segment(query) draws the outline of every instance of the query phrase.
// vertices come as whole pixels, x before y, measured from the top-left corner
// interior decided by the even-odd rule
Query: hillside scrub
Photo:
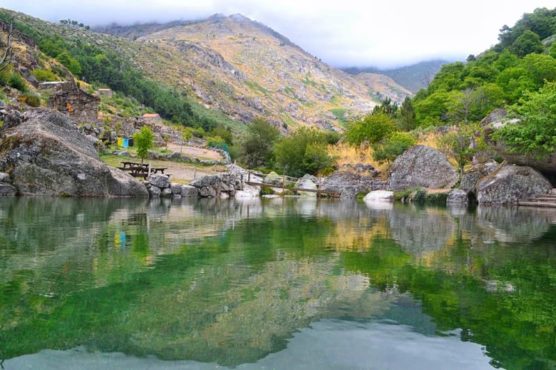
[[[520,102],[524,96],[530,97],[529,93],[538,91],[548,82],[556,81],[556,60],[552,52],[555,47],[553,42],[545,45],[542,41],[556,33],[556,9],[549,10],[543,8],[526,15],[512,28],[505,26],[499,36],[499,44],[477,57],[471,55],[466,63],[458,62],[444,65],[427,88],[418,92],[412,102],[415,112],[416,126],[424,127],[428,126],[449,125],[479,121],[496,108],[507,107]]]
[[[302,127],[289,136],[284,137],[276,143],[274,150],[275,160],[275,169],[290,176],[300,177],[306,174],[316,174],[329,172],[333,169],[334,161],[332,157],[328,154],[328,142],[329,138],[327,134],[313,128]]]
[[[500,140],[508,147],[511,152],[529,154],[541,158],[549,154],[556,152],[556,82],[548,83],[537,92],[528,93],[524,98],[521,105],[517,105],[513,109],[514,114],[521,118],[521,122],[514,124],[509,124],[496,132],[494,137]]]

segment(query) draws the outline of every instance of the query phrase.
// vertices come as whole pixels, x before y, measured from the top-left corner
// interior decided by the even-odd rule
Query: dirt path
[[[180,152],[188,156],[195,158],[213,160],[221,160],[223,159],[222,155],[218,152],[210,149],[190,146],[183,146],[183,149],[179,144],[169,143],[167,147],[171,151],[175,152],[180,153]]]

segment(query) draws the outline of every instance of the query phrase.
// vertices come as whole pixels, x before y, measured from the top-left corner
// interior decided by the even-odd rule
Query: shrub
[[[280,134],[278,129],[263,119],[257,118],[248,126],[248,132],[242,146],[241,154],[242,162],[246,164],[249,168],[254,168],[262,166],[272,166],[274,159],[273,147]]]
[[[8,81],[8,85],[11,87],[23,92],[27,91],[27,86],[25,81],[18,73],[14,72],[13,72],[9,78]]]
[[[39,107],[41,103],[41,100],[39,96],[35,94],[31,93],[26,93],[22,95],[22,96],[26,104],[32,107]]]
[[[386,138],[381,142],[373,146],[373,158],[378,161],[391,161],[395,159],[404,152],[408,149],[416,144],[416,140],[411,134],[404,132],[394,132],[390,137]]]
[[[44,69],[34,69],[32,73],[37,79],[39,81],[43,81],[41,82],[48,81],[56,81],[59,79],[58,78],[52,71]]]
[[[350,124],[346,132],[346,138],[347,142],[353,145],[358,145],[365,142],[371,143],[371,144],[379,142],[396,130],[396,127],[393,119],[385,113],[379,112],[374,114],[368,115],[360,121],[357,121]]]
[[[280,140],[275,146],[275,156],[276,162],[275,166],[278,171],[282,171],[291,176],[300,177],[307,173],[312,174],[330,170],[333,160],[328,154],[326,134],[315,129],[302,127],[291,135]]]

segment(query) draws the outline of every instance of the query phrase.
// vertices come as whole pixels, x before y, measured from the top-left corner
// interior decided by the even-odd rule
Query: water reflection
[[[370,208],[363,204],[304,199],[282,199],[235,201],[206,200],[192,202],[111,200],[28,199],[0,199],[0,353],[12,366],[59,358],[78,359],[83,368],[93,358],[115,364],[133,363],[136,367],[159,366],[158,360],[141,362],[134,357],[150,355],[200,368],[202,363],[237,366],[248,363],[271,367],[327,367],[364,368],[373,361],[377,368],[399,368],[410,363],[416,368],[434,368],[446,363],[462,368],[480,368],[489,364],[503,367],[548,366],[555,360],[556,263],[554,213],[529,209],[480,209],[473,213],[452,210],[406,207]],[[52,352],[45,349],[76,349],[99,350],[107,355],[90,355],[84,351]],[[448,358],[435,349],[450,348]]]

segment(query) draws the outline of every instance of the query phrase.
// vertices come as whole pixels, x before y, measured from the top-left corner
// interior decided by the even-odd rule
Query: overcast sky
[[[556,0],[347,0],[121,0],[0,0],[0,6],[24,12],[37,17],[53,21],[69,18],[78,20],[90,25],[100,25],[113,22],[124,23],[197,19],[216,13],[230,14],[239,13],[266,24],[287,37],[314,55],[335,66],[364,66],[373,65],[383,67],[397,66],[434,58],[461,59],[470,54],[476,54],[496,43],[499,30],[503,24],[513,25],[524,12],[530,12],[539,7],[556,8]]]

